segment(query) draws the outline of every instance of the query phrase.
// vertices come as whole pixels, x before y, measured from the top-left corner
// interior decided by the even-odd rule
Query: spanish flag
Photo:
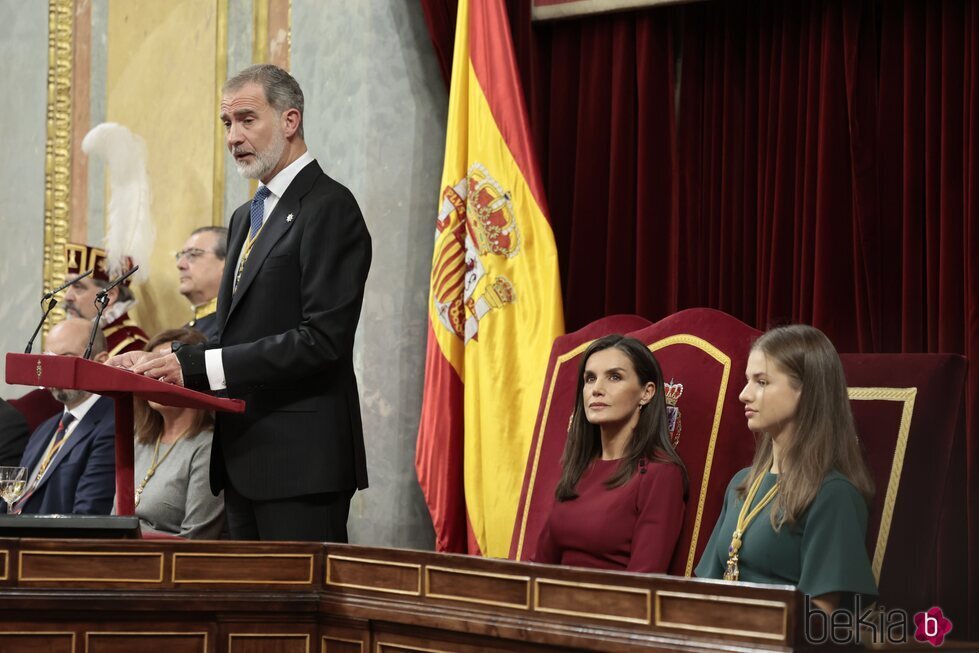
[[[452,69],[445,157],[436,223],[429,303],[429,324],[424,395],[416,454],[416,470],[432,516],[438,550],[507,557],[545,372],[553,340],[564,332],[556,250],[532,143],[503,0],[460,0]]]

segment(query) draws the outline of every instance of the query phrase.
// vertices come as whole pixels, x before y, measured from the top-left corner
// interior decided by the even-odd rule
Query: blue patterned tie
[[[254,239],[261,228],[263,223],[264,211],[264,202],[271,192],[267,186],[260,186],[257,191],[251,203],[250,212],[250,238]]]

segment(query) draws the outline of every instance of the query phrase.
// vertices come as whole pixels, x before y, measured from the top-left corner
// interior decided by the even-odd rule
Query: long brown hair
[[[140,442],[152,442],[163,433],[164,421],[160,413],[150,408],[147,401],[137,397],[134,401],[134,411],[135,439]],[[152,351],[162,344],[170,342],[178,342],[186,344],[201,344],[207,341],[206,336],[196,329],[186,328],[181,328],[162,331],[157,334],[144,346],[144,351]],[[194,437],[201,432],[213,428],[213,414],[209,411],[195,410],[195,417],[190,426],[180,437]]]
[[[585,472],[595,459],[601,455],[601,428],[586,420],[583,396],[585,367],[589,358],[596,352],[613,347],[624,353],[631,361],[641,386],[652,381],[655,387],[655,393],[647,405],[640,410],[639,419],[618,469],[605,483],[606,488],[620,487],[629,481],[645,460],[677,464],[683,472],[686,493],[686,473],[684,464],[675,451],[670,441],[665,402],[663,374],[657,360],[646,346],[636,339],[614,334],[595,340],[586,350],[579,365],[576,400],[571,424],[562,459],[562,473],[556,489],[556,497],[559,502],[577,498],[576,487]]]
[[[751,349],[760,351],[801,389],[795,416],[795,430],[783,450],[780,462],[779,490],[769,515],[776,531],[785,523],[794,524],[814,500],[825,478],[831,471],[836,470],[851,482],[870,505],[874,494],[874,484],[863,457],[847,393],[847,385],[839,355],[830,341],[819,329],[805,325],[791,325],[771,329],[758,338]],[[773,462],[772,437],[765,432],[758,436],[754,459],[750,472],[736,489],[742,499],[753,480],[768,472]]]

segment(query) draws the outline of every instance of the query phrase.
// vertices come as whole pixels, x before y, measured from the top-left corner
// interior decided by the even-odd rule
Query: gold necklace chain
[[[752,483],[747,493],[739,514],[728,552],[729,556],[723,578],[729,581],[739,581],[739,558],[738,554],[742,544],[742,538],[749,525],[775,496],[778,490],[778,482],[766,493],[755,507],[749,511],[750,506],[759,489],[765,474],[760,474]]]
[[[181,439],[178,439],[172,443],[161,458],[157,460],[162,439],[162,435],[157,437],[152,460],[150,466],[139,485],[135,488],[134,505],[138,506],[140,501],[140,497],[150,479],[154,476],[157,469],[169,455],[173,450],[175,446]]]

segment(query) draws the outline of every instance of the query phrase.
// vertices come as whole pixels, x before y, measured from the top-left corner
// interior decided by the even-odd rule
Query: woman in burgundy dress
[[[538,540],[534,562],[652,573],[666,573],[681,529],[685,507],[686,481],[685,467],[670,443],[662,371],[649,349],[638,340],[615,334],[595,340],[585,352],[579,370],[577,399],[562,460],[562,474],[556,489],[556,502]]]

